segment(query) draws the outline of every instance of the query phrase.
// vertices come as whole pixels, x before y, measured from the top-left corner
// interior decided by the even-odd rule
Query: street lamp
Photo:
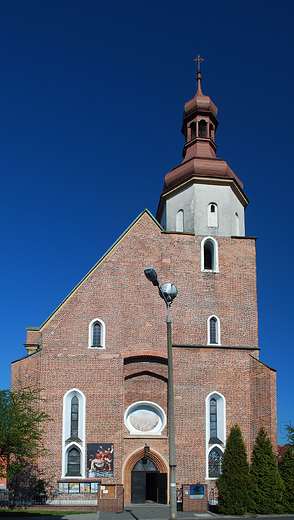
[[[171,283],[164,283],[160,287],[156,272],[152,267],[143,270],[147,279],[153,283],[153,285],[158,287],[160,297],[164,299],[167,309],[167,338],[168,360],[168,413],[169,435],[169,456],[170,478],[170,520],[176,520],[177,518],[176,470],[175,453],[175,434],[174,411],[174,399],[173,376],[172,353],[172,348],[171,325],[172,322],[170,314],[170,307],[174,299],[177,295],[177,289],[175,285]]]

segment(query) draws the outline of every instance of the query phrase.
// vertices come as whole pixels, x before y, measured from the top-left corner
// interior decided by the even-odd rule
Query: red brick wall
[[[124,496],[123,485],[121,484],[122,485],[117,484],[116,487],[116,497],[111,499],[103,498],[102,500],[101,495],[101,489],[99,484],[98,488],[97,503],[97,507],[98,511],[115,512],[121,512],[123,511],[124,503]]]
[[[205,480],[205,398],[211,391],[218,391],[225,396],[227,409],[227,430],[238,421],[249,449],[252,444],[251,412],[259,407],[257,425],[264,420],[273,433],[275,428],[274,409],[275,385],[271,371],[267,369],[267,378],[270,383],[264,384],[264,369],[255,369],[250,353],[258,358],[255,246],[254,239],[216,238],[219,245],[219,273],[201,273],[201,237],[188,235],[163,233],[146,212],[92,271],[43,326],[39,334],[41,350],[12,364],[12,383],[15,388],[17,379],[39,385],[46,400],[46,410],[53,418],[44,440],[52,454],[41,464],[53,483],[61,477],[62,445],[62,406],[64,394],[71,388],[78,388],[86,395],[86,443],[109,442],[114,444],[114,479],[103,479],[103,483],[118,484],[124,482],[123,466],[134,452],[141,449],[145,442],[162,458],[163,464],[168,464],[168,444],[165,430],[161,437],[149,438],[130,436],[123,422],[124,413],[128,405],[138,400],[156,401],[167,413],[167,365],[156,358],[166,359],[166,308],[157,291],[144,277],[144,269],[150,265],[156,268],[160,282],[171,281],[177,285],[178,295],[172,306],[175,401],[177,468],[177,483],[200,481]],[[88,327],[93,318],[101,318],[106,324],[106,350],[88,349]],[[222,347],[207,347],[207,318],[213,314],[217,315],[220,321]],[[148,356],[143,359],[124,364],[124,360],[134,356]],[[271,417],[267,416],[268,398],[271,402]]]
[[[187,485],[187,484],[182,486],[182,494],[183,498],[182,507],[184,512],[195,511],[207,511],[208,507],[208,492],[207,485],[204,485],[204,498],[200,498],[196,499],[194,498],[190,498],[190,485]]]

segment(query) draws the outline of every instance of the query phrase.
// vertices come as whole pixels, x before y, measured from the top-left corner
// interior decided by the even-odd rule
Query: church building
[[[97,504],[99,509],[120,510],[123,503],[169,502],[168,366],[165,304],[143,273],[146,268],[153,266],[161,283],[172,282],[179,292],[171,307],[176,467],[176,481],[178,496],[186,510],[207,509],[207,504],[216,504],[215,480],[220,473],[222,455],[230,428],[238,422],[250,455],[259,427],[264,426],[276,447],[276,372],[259,360],[255,238],[246,236],[244,214],[248,201],[241,181],[225,161],[216,156],[217,108],[210,98],[202,93],[201,73],[199,69],[197,94],[185,104],[182,125],[184,138],[183,161],[165,176],[156,217],[144,210],[41,326],[27,328],[26,356],[12,363],[12,389],[17,389],[20,383],[40,388],[45,410],[52,418],[43,439],[49,455],[38,461],[40,474],[46,483],[52,505],[65,503],[69,498],[87,504]],[[198,492],[205,501],[194,500]]]

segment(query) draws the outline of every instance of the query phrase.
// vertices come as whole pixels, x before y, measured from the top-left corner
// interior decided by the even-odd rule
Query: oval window
[[[147,401],[141,401],[134,403],[128,407],[125,413],[125,424],[131,434],[151,434],[160,435],[166,424],[166,416],[164,410],[158,405],[154,403]]]

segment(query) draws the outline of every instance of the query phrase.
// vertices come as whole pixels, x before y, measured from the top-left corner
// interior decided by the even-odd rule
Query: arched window
[[[206,131],[207,124],[205,120],[201,120],[199,123],[199,137],[206,137],[207,135],[207,129]]]
[[[209,137],[213,139],[214,139],[214,128],[212,124],[210,122],[209,127]]]
[[[219,320],[216,316],[212,316],[208,318],[207,327],[207,344],[212,345],[220,345],[220,324]]]
[[[79,401],[78,399],[75,395],[71,400],[71,437],[74,438],[78,438],[78,417],[79,405]]]
[[[208,204],[207,209],[207,223],[208,227],[218,227],[218,208],[217,204],[213,202],[213,203]]]
[[[208,462],[208,474],[209,478],[217,478],[221,473],[221,466],[222,452],[218,447],[214,447],[209,451]]]
[[[183,232],[184,228],[184,213],[182,209],[178,211],[176,215],[176,231],[179,232]]]
[[[82,472],[84,477],[85,453],[85,416],[86,402],[85,395],[80,390],[73,388],[64,395],[63,402],[63,420],[62,443],[62,478],[68,476],[73,475],[72,471],[77,471],[77,464],[79,464],[79,472],[75,474],[78,476]]]
[[[240,235],[240,222],[238,213],[236,211],[235,216],[235,235],[238,236]]]
[[[211,237],[206,237],[208,238],[203,239],[201,243],[201,271],[209,271],[218,272],[218,248],[217,243],[215,239]],[[217,207],[215,204],[215,210]]]
[[[221,471],[221,460],[226,439],[226,404],[224,396],[215,390],[206,396],[206,453],[207,457],[206,462],[206,472],[207,478],[217,478]]]
[[[194,122],[192,122],[190,126],[191,130],[191,140],[196,138],[196,123]]]
[[[105,348],[105,325],[103,321],[99,318],[92,320],[90,324],[89,325],[89,342],[88,347],[91,348]]]
[[[93,326],[93,346],[97,346],[95,347],[101,346],[101,324],[98,322],[96,322]]]
[[[67,452],[67,471],[66,476],[81,476],[80,469],[80,462],[81,456],[80,451],[76,446],[72,446]]]
[[[217,438],[217,403],[215,398],[214,397],[210,399],[210,438]]]

